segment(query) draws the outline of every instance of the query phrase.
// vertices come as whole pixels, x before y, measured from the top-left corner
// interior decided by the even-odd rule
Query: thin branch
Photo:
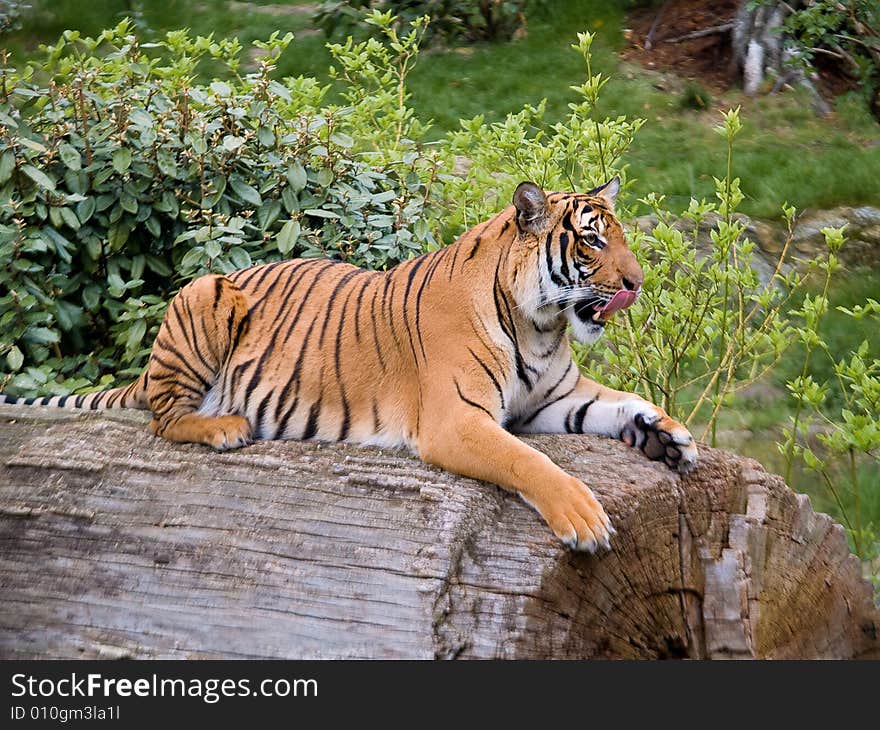
[[[723,34],[732,30],[734,26],[734,22],[729,22],[720,25],[688,33],[683,35],[668,39],[663,39],[663,42],[670,43],[676,43],[699,38],[711,35]]]
[[[650,28],[646,37],[644,46],[646,50],[650,51],[653,46],[653,39],[660,21],[665,11],[673,0],[666,0],[659,10]]]

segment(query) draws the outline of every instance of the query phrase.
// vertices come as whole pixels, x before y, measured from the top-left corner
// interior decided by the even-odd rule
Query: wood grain
[[[880,617],[841,528],[753,461],[704,447],[698,471],[682,479],[611,439],[544,435],[528,441],[595,488],[619,531],[610,552],[596,556],[568,553],[527,505],[496,487],[445,473],[402,452],[299,442],[264,442],[227,454],[157,440],[146,431],[144,414],[133,412],[90,413],[0,405],[0,658],[328,658],[333,657],[406,658],[710,658],[880,657]]]

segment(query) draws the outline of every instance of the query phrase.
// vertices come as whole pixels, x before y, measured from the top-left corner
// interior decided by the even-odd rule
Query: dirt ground
[[[635,10],[629,17],[627,34],[629,45],[622,55],[627,60],[655,70],[670,70],[685,78],[696,78],[705,86],[718,91],[728,88],[735,79],[735,70],[731,66],[730,32],[717,33],[698,38],[674,42],[674,40],[690,33],[722,25],[733,20],[737,6],[737,0],[719,0],[715,2],[700,0],[673,0],[660,6]]]
[[[725,25],[734,19],[739,0],[719,0],[712,2],[701,0],[671,0],[662,4],[634,10],[628,18],[626,34],[629,44],[622,55],[627,60],[653,70],[673,72],[681,77],[698,80],[702,85],[718,93],[738,82],[737,70],[733,65],[729,30],[688,40],[677,40],[688,34]],[[823,96],[828,100],[854,87],[854,81],[822,57],[816,57],[817,76],[814,80]]]

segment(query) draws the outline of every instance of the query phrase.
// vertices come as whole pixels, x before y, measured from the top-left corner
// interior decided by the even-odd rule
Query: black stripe
[[[171,313],[175,318],[187,345],[197,356],[205,368],[209,371],[215,370],[216,366],[208,363],[202,355],[197,345],[196,339],[197,335],[194,321],[191,309],[186,301],[178,299],[172,302]],[[179,310],[181,307],[185,308],[189,323],[192,337],[188,332]],[[210,339],[206,342],[212,346],[215,344]],[[215,359],[220,359],[215,352]]]
[[[318,270],[314,275],[306,290],[292,319],[288,325],[281,343],[282,348],[286,345],[293,333],[295,327],[311,295],[317,291],[317,284],[320,279],[329,269],[333,267],[334,262],[325,262],[325,265]],[[304,277],[298,278],[297,286]],[[289,317],[289,311],[284,314]],[[307,273],[304,270],[303,274]]]
[[[435,258],[426,270],[419,288],[416,295],[416,331],[423,358],[427,362],[427,356],[424,345],[420,323],[421,308],[421,304],[424,291],[442,259],[442,256],[437,255],[438,251],[431,254]]]
[[[263,422],[269,402],[274,392],[273,390],[269,390],[269,391],[260,403],[257,409],[255,428],[254,427],[255,438],[263,438]]]
[[[283,417],[277,428],[276,436],[283,436],[286,430],[289,421],[295,411],[299,401],[299,382],[301,370],[308,347],[313,329],[317,321],[317,316],[311,322],[303,340],[303,345],[300,349],[290,377],[282,390],[276,409],[275,420],[277,423],[282,404],[285,403],[293,386],[297,385],[297,395],[292,404],[285,412]]]
[[[302,436],[302,440],[308,440],[314,437],[317,432],[317,427],[321,409],[321,405],[323,393],[318,399],[310,408],[307,423],[304,432]]]
[[[182,365],[187,367],[189,372],[193,374],[196,380],[202,384],[207,391],[211,384],[203,375],[196,371],[179,350],[173,344],[166,342],[160,342],[157,337],[156,345],[158,345],[160,350],[166,350],[175,355]],[[165,364],[163,360],[159,360],[160,364]],[[216,372],[211,372],[211,375],[216,375]]]
[[[567,251],[569,243],[569,235],[566,233],[562,233],[559,238],[560,244],[561,275],[568,285],[572,284],[569,266],[568,264]]]
[[[502,291],[498,274],[500,269],[501,258],[500,256],[496,269],[493,293],[498,320],[503,332],[514,346],[515,363],[518,377],[526,386],[531,391],[533,384],[526,371],[536,372],[534,368],[527,365],[524,360],[518,344],[518,339],[510,305]],[[502,303],[510,324],[505,323]]]
[[[553,263],[552,250],[553,239],[552,232],[547,234],[545,241],[545,253],[547,269],[552,282],[558,286],[563,287],[565,286],[565,282],[556,271]]]
[[[240,392],[238,386],[238,381],[244,372],[246,370],[253,364],[256,358],[252,358],[233,368],[227,381],[229,385],[228,400],[232,400],[234,395]]]
[[[342,422],[338,439],[340,441],[344,441],[348,436],[350,425],[350,410],[345,391],[344,381],[342,376],[341,357],[341,345],[346,315],[353,292],[354,291],[350,289],[343,304],[336,336],[334,350],[334,366],[337,383],[340,393],[341,406],[343,413]],[[357,312],[355,312],[355,320],[357,320]]]
[[[475,244],[472,248],[468,255],[465,259],[465,263],[466,262],[472,259],[476,254],[480,246],[482,239],[482,235],[477,235],[475,240]]]
[[[371,316],[370,320],[371,322],[374,345],[377,357],[378,357],[381,369],[384,374],[386,367],[384,357],[379,343],[378,332],[378,322],[375,307],[378,296],[379,288],[378,286],[373,286],[373,295],[371,301]]]
[[[534,412],[525,420],[521,421],[521,425],[525,426],[533,422],[543,411],[572,394],[578,385],[577,381],[570,389],[543,405]],[[545,398],[549,396],[563,381],[570,371],[573,360],[571,364],[566,370],[563,375],[552,388],[548,390]]]
[[[359,323],[363,296],[373,277],[365,277],[363,284],[360,289],[355,304],[355,339],[359,344],[361,340],[360,327]]]
[[[495,421],[494,416],[483,406],[471,400],[464,396],[458,383],[455,379],[454,381],[455,386],[461,400],[469,405],[482,411]]]
[[[452,276],[455,272],[455,263],[458,259],[458,254],[461,249],[461,239],[459,238],[456,242],[451,245],[446,247],[446,250],[453,249],[452,254],[452,263],[449,264],[449,281],[452,281]]]
[[[286,277],[284,272],[278,272],[262,294],[250,304],[249,313],[253,313],[257,309],[262,306],[264,302],[271,298],[276,291],[278,287],[283,284],[285,291],[290,284],[292,277],[288,271]],[[301,262],[286,261],[281,263],[289,265],[293,269],[297,268],[291,264],[297,264]],[[252,287],[256,290],[265,278],[265,275]],[[273,264],[269,271],[273,271],[275,266],[281,264]]]
[[[378,434],[381,429],[381,419],[378,410],[378,406],[375,397],[372,402],[372,410],[374,430],[373,431],[374,434]]]
[[[503,390],[497,378],[490,367],[468,346],[468,350],[473,358],[475,359],[484,370],[490,379],[499,395],[502,410],[505,408],[505,402]]]
[[[257,290],[270,273],[280,266],[291,263],[288,261],[280,261],[264,265],[262,270],[254,282],[252,286],[253,289]]]
[[[410,270],[407,277],[407,283],[404,294],[402,314],[414,360],[417,364],[418,360],[415,348],[412,328],[409,320],[408,313],[409,296],[415,276],[427,260],[427,256],[421,256],[411,262]]]
[[[567,418],[566,420],[566,430],[570,433],[582,433],[583,425],[588,409],[596,401],[593,399],[583,403],[577,410],[569,414],[569,416],[572,420],[570,427]]]
[[[213,309],[215,313],[221,297],[223,289],[223,282],[222,277],[215,277],[215,289],[213,305]]]

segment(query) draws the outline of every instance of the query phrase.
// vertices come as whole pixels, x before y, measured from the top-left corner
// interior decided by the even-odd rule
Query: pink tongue
[[[626,308],[633,304],[638,295],[636,291],[632,290],[626,290],[622,289],[617,292],[607,304],[599,311],[604,314],[609,314]]]

